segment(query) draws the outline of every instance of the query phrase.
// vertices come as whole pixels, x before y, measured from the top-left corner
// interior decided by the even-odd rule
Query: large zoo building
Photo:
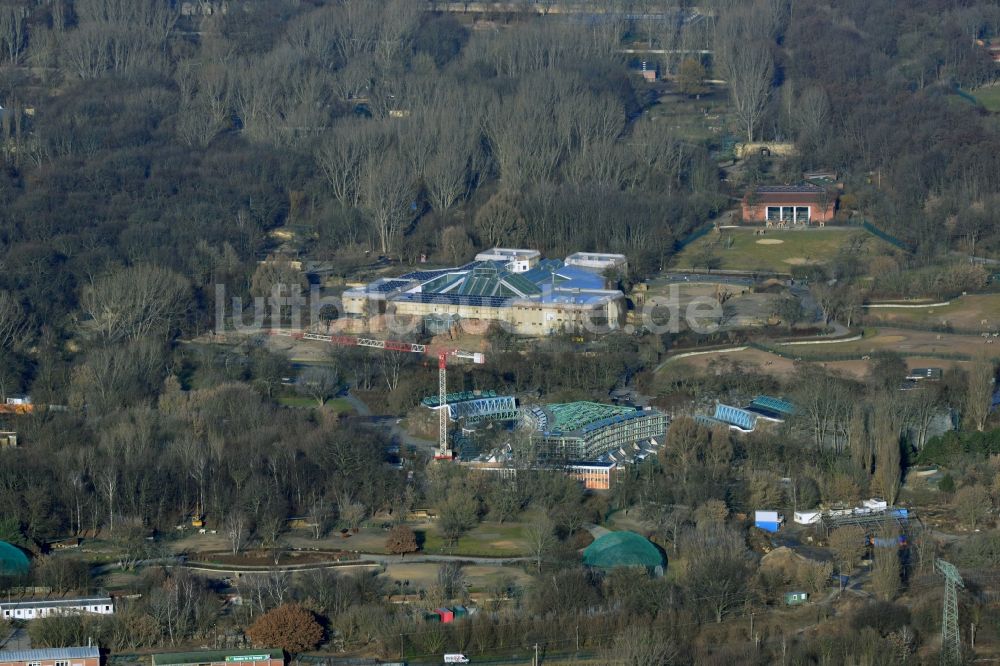
[[[574,253],[563,260],[543,259],[536,250],[494,248],[476,256],[475,261],[459,267],[416,271],[392,278],[382,278],[365,285],[347,290],[343,295],[344,313],[350,317],[363,320],[370,329],[375,318],[390,316],[404,322],[416,319],[429,334],[441,333],[465,320],[501,324],[514,333],[528,335],[546,335],[556,333],[620,328],[624,315],[624,293],[607,287],[604,273],[610,269],[624,270],[627,265],[624,254]]]

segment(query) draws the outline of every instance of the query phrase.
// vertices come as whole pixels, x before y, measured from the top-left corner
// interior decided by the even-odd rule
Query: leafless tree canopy
[[[189,304],[189,283],[185,278],[169,270],[154,266],[135,266],[116,271],[95,281],[84,289],[82,300],[85,311],[91,318],[97,331],[110,341],[135,340],[158,336],[162,338],[184,314]]]

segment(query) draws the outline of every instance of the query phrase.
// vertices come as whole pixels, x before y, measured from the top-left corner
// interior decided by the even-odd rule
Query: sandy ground
[[[313,539],[309,529],[294,529],[284,533],[280,542],[287,547],[307,549],[339,550],[381,553],[384,549],[387,532],[379,528],[364,528],[357,534],[352,534],[347,538],[343,538],[337,530],[318,540]],[[198,534],[196,530],[191,530],[181,539],[172,543],[171,548],[176,552],[187,552],[192,553],[225,550],[230,547],[228,541],[221,531],[216,534]],[[414,529],[420,529],[419,525]]]
[[[873,308],[866,311],[867,315],[886,322],[899,321],[942,326],[949,325],[959,328],[992,331],[1000,330],[1000,294],[975,294],[953,299],[948,306],[938,307],[896,309],[882,308]]]
[[[384,576],[391,581],[409,581],[412,588],[427,588],[435,584],[439,567],[439,563],[406,563],[404,558],[401,562],[387,564]],[[470,586],[475,589],[484,589],[501,577],[513,578],[515,582],[522,585],[530,581],[530,576],[520,567],[513,567],[471,565],[463,567],[464,574]]]
[[[665,366],[662,371],[669,372],[674,363],[707,371],[715,360],[718,372],[728,372],[728,364],[718,363],[723,359],[747,366],[755,371],[784,379],[792,376],[796,371],[798,363],[793,360],[755,349],[749,349],[739,352],[731,352],[723,354],[708,354],[683,358]],[[820,366],[847,376],[862,379],[869,374],[872,362],[859,359],[847,361],[833,361],[815,362]],[[965,365],[965,362],[945,360],[928,357],[907,357],[906,360],[908,367],[941,367],[946,368]],[[835,345],[818,345],[801,348],[813,353],[832,352]],[[879,341],[879,345],[900,345],[904,336],[891,335]]]
[[[951,353],[1000,355],[1000,346],[986,343],[983,337],[968,335],[958,335],[887,328],[879,328],[876,334],[857,341],[806,347],[810,351],[837,353],[851,353],[868,354],[879,351]],[[935,365],[943,365],[940,361]]]

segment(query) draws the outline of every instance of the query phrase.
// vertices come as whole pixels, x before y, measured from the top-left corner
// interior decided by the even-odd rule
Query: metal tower
[[[961,641],[958,622],[958,587],[964,588],[964,584],[957,568],[953,565],[941,559],[935,559],[935,569],[945,578],[945,586],[943,602],[942,637],[942,643],[940,657],[940,663],[945,666],[953,666],[961,664]]]
[[[455,349],[442,349],[437,351],[439,363],[439,407],[439,434],[438,449],[434,459],[453,459],[453,452],[448,445],[448,412],[446,400],[447,392],[447,359],[452,357],[470,360],[477,364],[485,363],[484,353],[466,351]],[[299,339],[327,342],[332,344],[346,346],[356,346],[402,352],[423,354],[434,353],[428,346],[421,344],[388,340],[373,339],[351,336],[340,336],[298,332],[287,330],[272,330],[272,334],[287,336]]]

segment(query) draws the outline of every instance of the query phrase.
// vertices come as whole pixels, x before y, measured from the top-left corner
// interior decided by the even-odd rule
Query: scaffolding
[[[922,525],[918,517],[909,509],[894,507],[888,507],[882,510],[848,509],[829,511],[823,515],[822,523],[826,530],[827,534],[834,529],[845,526],[860,526],[871,532],[878,531],[886,525],[895,526],[899,532],[913,536],[920,531]]]

